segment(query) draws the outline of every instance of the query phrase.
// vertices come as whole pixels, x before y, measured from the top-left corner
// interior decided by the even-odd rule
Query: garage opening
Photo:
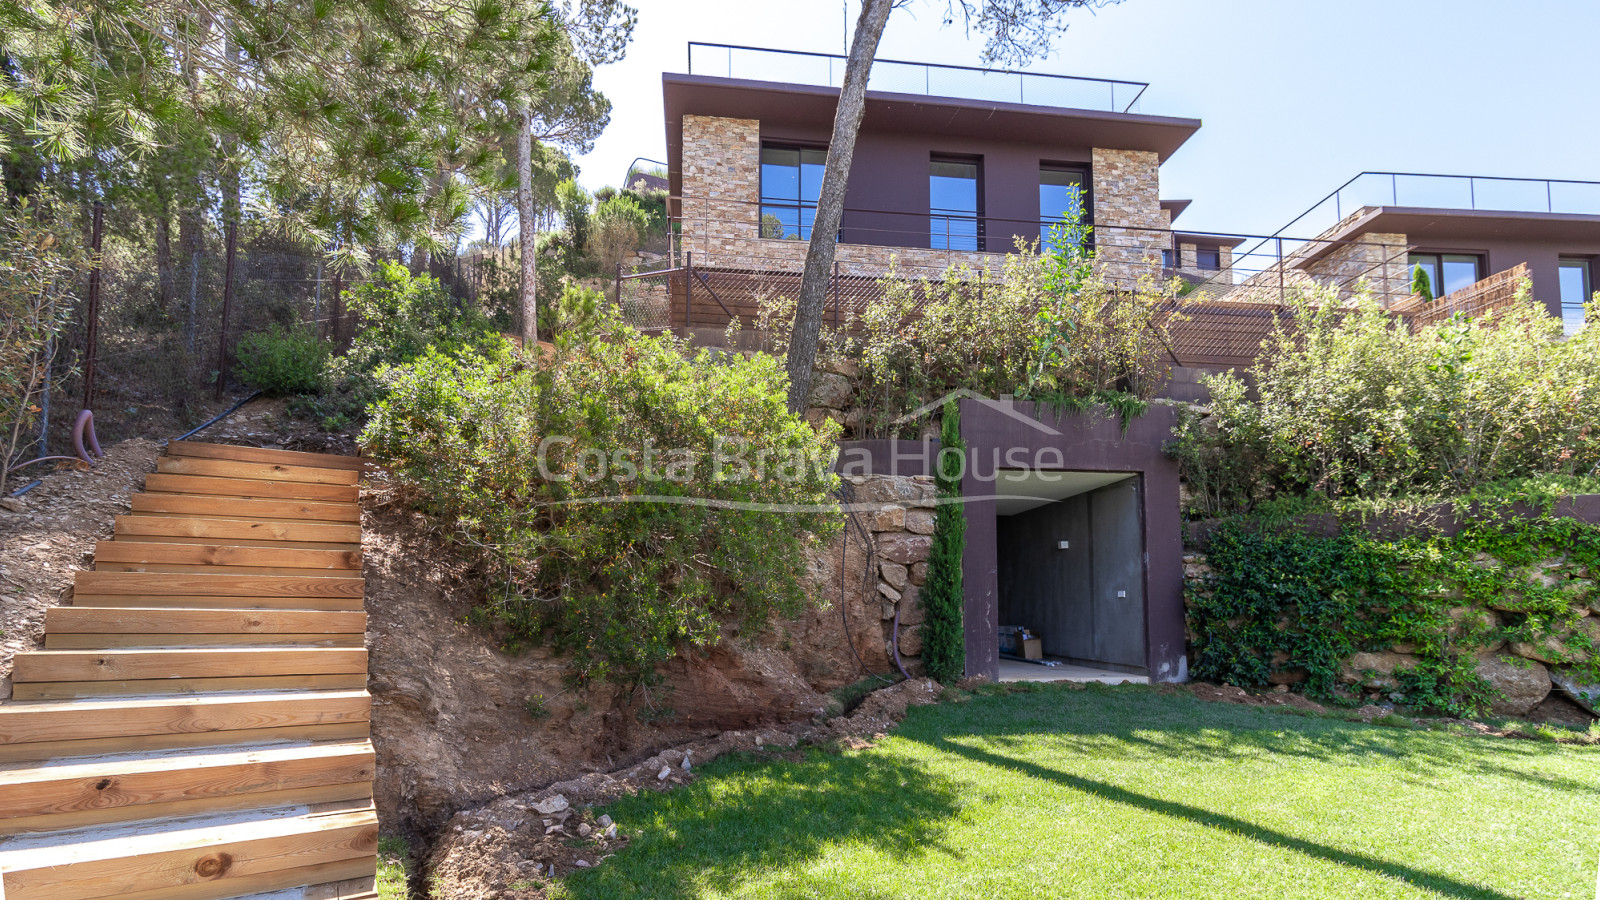
[[[1035,470],[1003,474],[996,484],[998,607],[1001,680],[1145,680],[1147,661],[1144,528],[1140,476],[1131,473]]]

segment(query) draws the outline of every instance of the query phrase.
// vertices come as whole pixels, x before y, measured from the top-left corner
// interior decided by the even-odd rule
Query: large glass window
[[[1426,275],[1430,298],[1439,298],[1474,284],[1482,278],[1482,257],[1472,254],[1411,253],[1409,259],[1412,285],[1417,283],[1417,273],[1420,269]]]
[[[1196,248],[1196,267],[1201,270],[1215,271],[1221,269],[1221,252],[1219,248]]]
[[[1058,223],[1076,221],[1080,224],[1088,224],[1089,216],[1084,204],[1085,173],[1080,169],[1045,166],[1040,168],[1039,187],[1039,210],[1041,226],[1040,232],[1041,238],[1048,238],[1051,228]]]
[[[1589,259],[1560,259],[1558,267],[1561,311],[1564,328],[1567,334],[1574,334],[1585,325],[1585,305],[1592,297],[1593,287],[1591,265]]]
[[[761,236],[769,239],[809,240],[819,198],[826,158],[826,150],[776,146],[763,146],[761,152]]]
[[[977,162],[933,159],[930,170],[930,246],[935,249],[981,250],[982,238],[980,225],[979,166]]]

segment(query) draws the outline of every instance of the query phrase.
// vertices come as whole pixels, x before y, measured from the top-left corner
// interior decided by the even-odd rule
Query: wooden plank
[[[64,700],[76,698],[170,694],[192,694],[227,691],[364,690],[368,682],[366,674],[310,675],[106,681],[37,682],[13,684],[13,700],[24,701]]]
[[[175,456],[159,458],[157,472],[169,474],[207,476],[288,482],[324,484],[353,485],[358,483],[360,473],[354,470],[307,467],[303,466]]]
[[[332,597],[359,598],[363,596],[363,579],[359,577],[309,576],[274,576],[77,571],[74,577],[74,591],[90,595],[152,595],[226,597],[280,597],[303,598]]]
[[[137,633],[128,632],[106,634],[84,633],[62,634],[46,634],[44,647],[48,650],[83,650],[129,648],[260,646],[264,645],[339,648],[351,648],[364,646],[364,635],[315,633],[227,634],[195,633]]]
[[[322,502],[356,502],[359,497],[359,487],[355,485],[334,485],[312,484],[155,473],[146,476],[144,490],[150,492],[192,494],[219,497],[235,497],[283,500],[304,500]]]
[[[367,877],[317,885],[305,888],[301,900],[377,900],[376,883],[375,877]]]
[[[249,634],[309,633],[363,634],[366,627],[365,613],[293,610],[275,611],[223,609],[182,610],[111,608],[53,607],[46,611],[46,630],[49,635],[130,633]]]
[[[348,547],[333,546],[328,549],[354,549],[360,546],[361,534],[359,525],[254,521],[153,516],[120,516],[115,519],[114,533],[117,540],[150,540],[176,543],[180,541],[243,546],[263,546],[348,545]]]
[[[370,698],[365,691],[334,691],[121,699],[9,704],[0,707],[0,746],[51,741],[74,741],[142,735],[195,734],[234,730],[276,729],[304,725],[366,723],[370,715]],[[123,749],[141,749],[134,741]]]
[[[337,611],[361,611],[365,606],[361,597],[220,597],[200,595],[176,596],[161,594],[109,594],[75,593],[71,601],[75,607],[123,608],[218,609]]]
[[[348,883],[362,878],[375,883],[376,854],[333,862],[231,879],[219,882],[205,881],[181,887],[114,895],[116,900],[222,900],[244,896],[250,896],[325,882],[329,879],[343,879]],[[362,900],[359,894],[328,895],[338,900]],[[301,894],[301,900],[313,900],[312,894]],[[364,900],[376,900],[376,894],[369,894]]]
[[[53,740],[0,745],[0,764],[126,752],[156,752],[166,750],[257,743],[268,741],[329,741],[367,738],[370,732],[367,720],[351,722],[224,730],[200,733],[183,732],[145,735],[124,735],[81,739]],[[332,678],[348,678],[352,676],[317,676]],[[0,735],[6,726],[0,721]]]
[[[291,451],[189,441],[170,441],[166,451],[172,455],[324,468],[362,470],[368,461],[359,457],[298,451]]]
[[[366,741],[309,746],[279,746],[194,753],[101,759],[74,764],[11,768],[0,772],[0,827],[15,828],[14,818],[43,817],[176,801],[223,797],[232,794],[285,791],[293,789],[370,782],[374,773],[374,751]]]
[[[204,895],[226,897],[240,892],[240,879],[326,863],[374,856],[378,838],[376,813],[365,811],[221,824],[185,832],[128,837],[113,851],[89,842],[8,855],[4,877],[4,896],[9,900],[94,900],[108,896],[131,897],[147,891],[169,891],[191,885],[228,889],[231,893]],[[150,896],[177,896],[168,892]]]
[[[89,681],[335,674],[366,674],[367,652],[364,648],[187,648],[24,651],[13,656],[13,683],[36,682]]]
[[[258,548],[205,544],[177,544],[99,541],[95,550],[95,564],[107,563],[272,568],[310,570],[293,574],[321,574],[318,570],[359,570],[363,564],[360,551],[307,550],[288,548]]]
[[[143,819],[204,815],[239,810],[330,802],[370,801],[373,796],[371,780],[314,787],[302,787],[277,791],[266,791],[98,809],[69,813],[0,819],[0,836],[14,834],[76,828]]]
[[[284,500],[270,500],[178,494],[156,494],[136,493],[130,497],[131,512],[135,515],[189,516],[240,521],[262,521],[333,523],[359,523],[361,511],[358,504]]]

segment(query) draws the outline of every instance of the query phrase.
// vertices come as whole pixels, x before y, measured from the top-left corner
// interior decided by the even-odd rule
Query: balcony
[[[870,91],[1119,113],[1136,113],[1147,83],[1015,71],[877,59],[873,65],[867,86]],[[688,74],[836,88],[841,86],[846,63],[845,56],[732,45],[690,42],[688,46]]]
[[[1388,172],[1362,172],[1332,192],[1281,229],[1278,233],[1322,233],[1362,208],[1395,207],[1493,212],[1600,215],[1600,182],[1551,179],[1531,179],[1490,176],[1467,176]]]

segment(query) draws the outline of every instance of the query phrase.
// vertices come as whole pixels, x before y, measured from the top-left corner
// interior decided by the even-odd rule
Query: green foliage
[[[1431,280],[1426,269],[1418,265],[1414,270],[1414,275],[1411,287],[1412,293],[1420,296],[1425,301],[1431,301],[1434,297],[1432,291]]]
[[[1589,329],[1563,340],[1561,323],[1532,302],[1469,321],[1460,317],[1414,332],[1365,296],[1343,306],[1324,296],[1301,300],[1267,343],[1253,372],[1254,392],[1232,372],[1210,378],[1212,418],[1186,424],[1172,448],[1191,484],[1201,485],[1194,512],[1216,514],[1241,510],[1279,494],[1318,493],[1338,502],[1391,498],[1459,496],[1486,484],[1547,476],[1600,476],[1600,330]],[[1216,461],[1227,461],[1224,471],[1206,471]]]
[[[1454,714],[1480,714],[1492,697],[1490,688],[1475,672],[1476,654],[1507,640],[1541,644],[1554,639],[1581,679],[1600,680],[1600,647],[1579,624],[1583,613],[1600,600],[1593,578],[1600,573],[1600,527],[1567,518],[1511,519],[1479,518],[1453,538],[1431,533],[1391,540],[1377,539],[1360,529],[1348,529],[1334,537],[1315,536],[1281,521],[1241,518],[1225,522],[1212,535],[1207,553],[1213,575],[1186,585],[1198,678],[1247,685],[1264,685],[1275,671],[1305,670],[1309,692],[1334,695],[1341,662],[1357,651],[1383,651],[1397,645],[1413,646],[1418,665],[1397,671],[1398,691],[1408,703]],[[1546,565],[1559,576],[1549,587],[1533,576]]]
[[[490,323],[475,309],[453,298],[432,276],[412,276],[402,264],[382,261],[371,278],[346,294],[347,309],[360,320],[354,342],[343,362],[342,372],[372,373],[384,366],[406,364],[435,349],[446,353],[496,341]]]
[[[604,296],[597,290],[585,287],[569,279],[564,283],[562,292],[555,305],[557,322],[553,333],[569,333],[581,335],[591,334],[601,321],[601,313],[604,303]]]
[[[923,630],[923,659],[929,675],[945,684],[961,679],[965,670],[963,613],[964,597],[962,560],[965,544],[965,513],[960,503],[963,442],[960,435],[958,406],[952,402],[945,405],[942,418],[941,446],[936,465],[936,479],[940,501],[935,514],[935,527],[925,582],[921,594],[925,615]]]
[[[238,375],[246,383],[271,396],[283,396],[321,393],[325,384],[329,349],[312,328],[293,329],[274,326],[267,330],[247,334],[237,343]]]
[[[52,366],[60,337],[77,303],[77,276],[88,261],[76,242],[74,228],[54,222],[46,196],[11,205],[0,204],[0,287],[0,496],[4,491],[10,465],[24,460],[17,458],[22,448],[36,437],[41,411],[40,398],[52,383],[67,375]]]
[[[562,231],[565,241],[562,246],[564,257],[562,261],[567,273],[574,275],[590,274],[593,266],[584,255],[589,245],[592,221],[592,199],[588,192],[574,180],[569,179],[558,184],[556,190],[557,204],[563,225]]]
[[[648,214],[635,198],[626,194],[618,194],[601,201],[596,207],[587,244],[588,249],[602,268],[602,273],[612,274],[626,256],[638,249],[644,240],[649,223]]]
[[[1148,274],[1131,287],[1113,285],[1095,271],[1086,226],[1058,225],[1042,248],[1022,245],[1002,259],[1000,275],[953,265],[939,280],[908,279],[894,270],[881,281],[883,290],[843,332],[857,336],[838,340],[861,355],[869,431],[894,431],[902,415],[957,388],[1045,401],[1060,408],[1076,398],[1121,404],[1118,395],[1135,401],[1149,398],[1168,376],[1166,329],[1176,318],[1165,310],[1174,297],[1175,283],[1159,284]],[[1138,411],[1136,403],[1121,411]]]
[[[607,318],[590,334],[563,335],[538,361],[516,356],[504,344],[450,355],[434,352],[383,373],[385,392],[362,439],[427,510],[452,524],[462,547],[485,564],[494,584],[479,618],[501,624],[509,644],[546,641],[573,655],[573,680],[649,681],[658,665],[683,649],[713,646],[732,630],[760,627],[771,615],[794,615],[805,607],[805,550],[840,527],[836,516],[828,514],[833,434],[817,432],[785,409],[785,378],[775,359],[688,354],[674,337],[651,338]]]

